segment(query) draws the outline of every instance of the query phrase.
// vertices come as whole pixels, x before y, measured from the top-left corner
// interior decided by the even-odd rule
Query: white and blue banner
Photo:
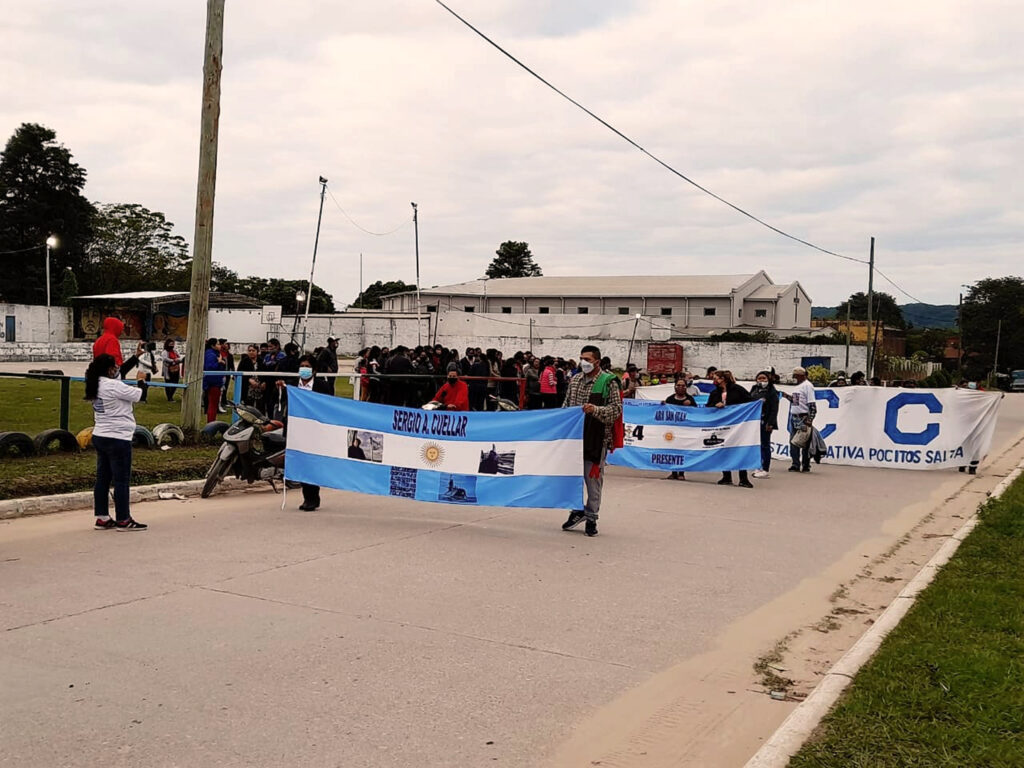
[[[666,405],[653,401],[623,400],[623,419],[625,426],[624,446],[610,454],[608,464],[648,470],[708,472],[756,469],[760,467],[760,401],[721,408],[697,408]]]
[[[959,468],[979,463],[990,450],[1002,394],[965,389],[915,389],[868,387],[815,388],[817,414],[813,424],[827,444],[822,463],[918,470]],[[789,402],[781,398],[778,417],[779,430],[772,433],[773,459],[789,460]],[[638,389],[638,398],[660,401],[672,393],[671,384]],[[779,391],[790,391],[792,386],[780,385]]]
[[[583,508],[583,410],[578,408],[515,412],[463,412],[401,408],[331,397],[290,387],[285,472],[287,479],[343,490],[423,501],[485,506],[578,509]]]

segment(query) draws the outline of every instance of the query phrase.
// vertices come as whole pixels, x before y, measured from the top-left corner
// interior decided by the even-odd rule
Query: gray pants
[[[584,512],[588,520],[597,521],[601,504],[602,493],[605,470],[606,451],[602,449],[600,464],[600,475],[596,478],[589,476],[596,462],[584,460],[584,478],[587,497]]]

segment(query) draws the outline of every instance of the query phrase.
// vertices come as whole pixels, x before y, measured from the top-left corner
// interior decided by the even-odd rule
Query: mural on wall
[[[93,339],[99,336],[102,332],[102,322],[103,318],[99,309],[94,307],[83,307],[80,311],[79,322],[76,336],[88,339]]]
[[[153,330],[152,339],[157,340],[173,339],[182,341],[187,335],[188,317],[187,313],[175,314],[168,312],[158,312],[153,315]]]
[[[87,306],[77,311],[77,321],[75,325],[75,334],[77,338],[96,339],[103,331],[103,319],[111,316],[116,317],[124,323],[125,329],[122,338],[135,339],[146,338],[146,315],[145,311],[127,309],[112,309]]]

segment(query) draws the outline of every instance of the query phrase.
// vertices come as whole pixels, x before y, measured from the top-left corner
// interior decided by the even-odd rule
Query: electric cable
[[[496,49],[535,78],[664,168],[699,190],[753,221],[782,236],[828,255],[854,262],[867,264],[866,260],[843,255],[816,245],[774,226],[698,183],[673,167],[646,149],[634,140],[558,88],[525,64],[440,0],[434,1],[463,24]]]
[[[386,232],[376,232],[366,229],[357,223],[342,207],[338,202],[330,188],[326,188],[328,193],[335,205],[351,224],[364,233],[375,236],[387,236],[395,233],[409,225],[410,221],[406,221],[393,229]]]
[[[13,254],[26,252],[36,250],[47,246],[44,244],[21,249],[2,251],[0,251],[0,255]]]

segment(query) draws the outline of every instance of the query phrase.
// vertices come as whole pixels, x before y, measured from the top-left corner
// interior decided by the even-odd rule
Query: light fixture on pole
[[[302,310],[302,305],[306,302],[307,296],[306,292],[299,288],[296,293],[295,296],[296,305],[291,336],[292,343],[295,341],[298,320]]]
[[[57,246],[58,241],[55,235],[51,235],[45,240],[46,250],[46,261],[45,268],[46,290],[47,320],[47,342],[50,343],[51,325],[50,313],[51,303],[51,291],[50,264],[51,250]]]
[[[417,203],[413,202],[411,204],[414,214],[413,218],[415,243],[416,292],[417,330],[417,344],[422,345],[420,286],[419,250],[418,245],[418,208]]]

